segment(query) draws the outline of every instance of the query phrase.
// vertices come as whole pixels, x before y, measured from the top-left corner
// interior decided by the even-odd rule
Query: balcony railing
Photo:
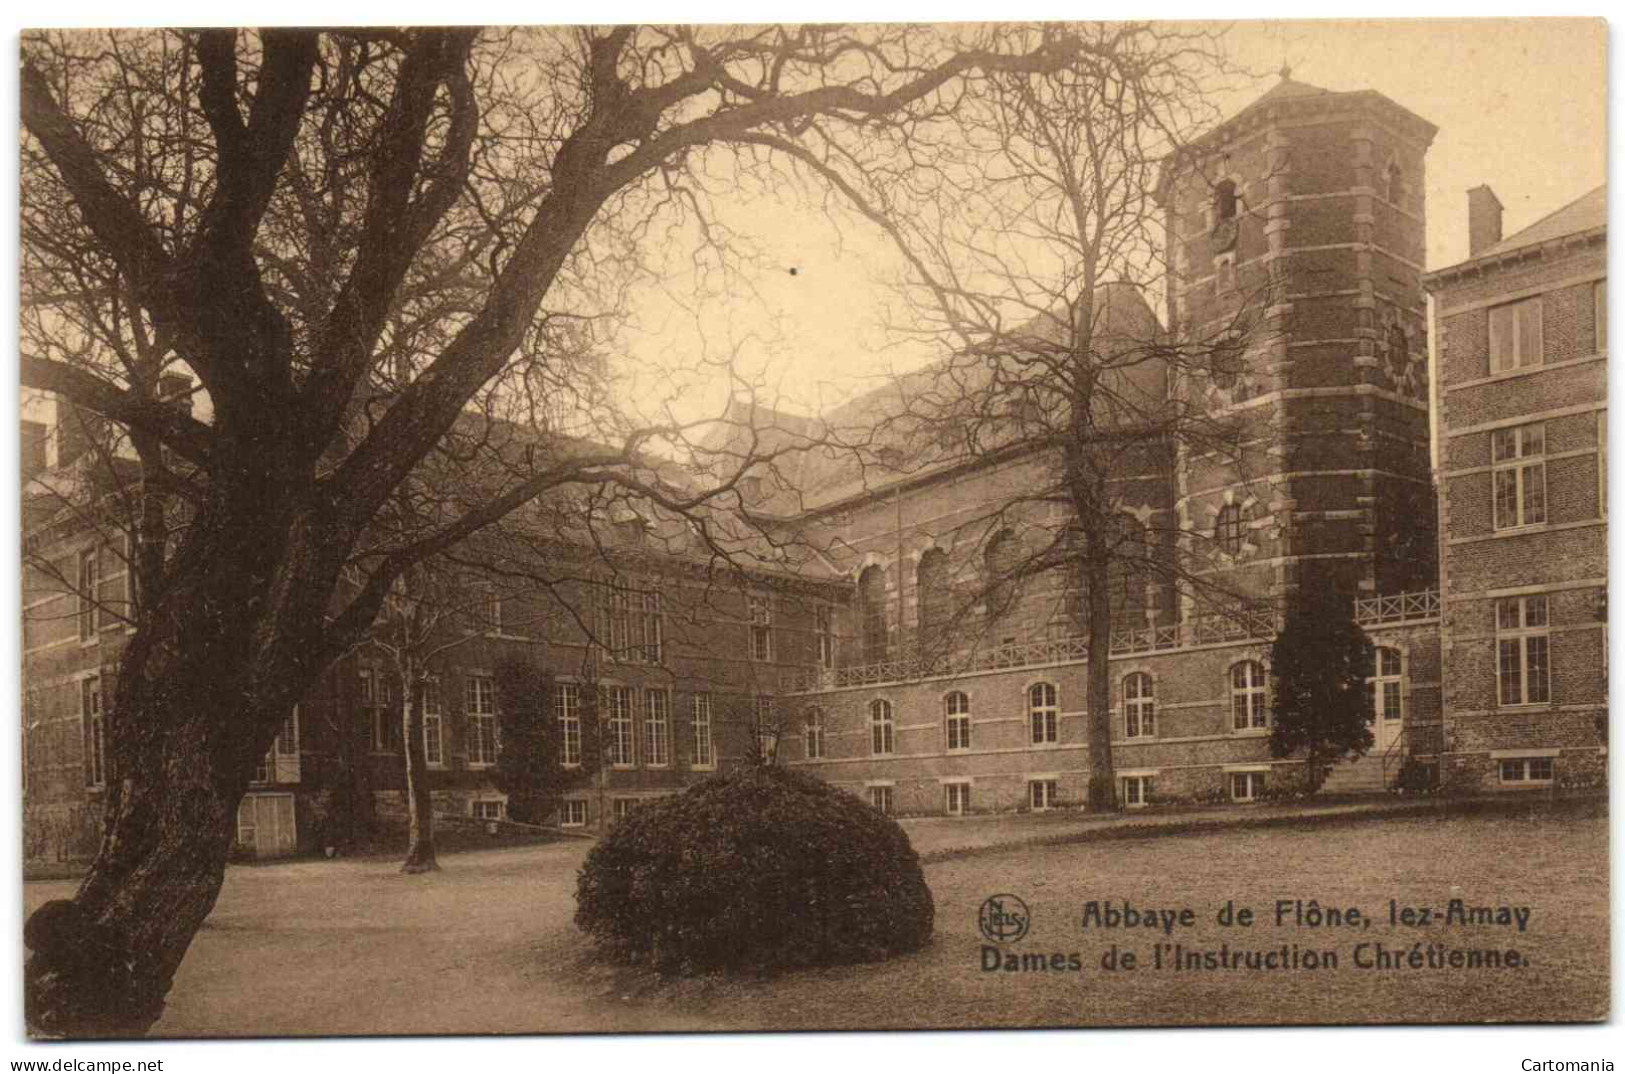
[[[784,694],[810,693],[929,678],[1077,662],[1087,659],[1088,638],[1084,635],[1005,644],[963,652],[926,656],[911,654],[893,660],[831,669],[796,669],[783,672],[779,687]],[[1113,632],[1111,651],[1113,656],[1271,638],[1275,631],[1274,619],[1265,614],[1239,619],[1224,617],[1205,618],[1182,624],[1118,630]]]
[[[1355,620],[1362,626],[1384,625],[1438,618],[1441,612],[1440,591],[1429,590],[1387,596],[1381,595],[1368,598],[1357,598],[1355,602]]]

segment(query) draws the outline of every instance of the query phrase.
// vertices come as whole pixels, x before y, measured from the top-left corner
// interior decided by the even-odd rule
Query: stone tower
[[[1255,597],[1278,597],[1307,582],[1328,582],[1350,596],[1424,588],[1435,578],[1436,552],[1429,444],[1426,312],[1420,281],[1425,254],[1424,159],[1436,128],[1375,91],[1332,92],[1295,81],[1285,69],[1277,86],[1166,165],[1162,190],[1170,250],[1169,323],[1198,353],[1184,387],[1208,412],[1245,422],[1251,434],[1241,458],[1184,453],[1177,492],[1183,525],[1216,577]]]

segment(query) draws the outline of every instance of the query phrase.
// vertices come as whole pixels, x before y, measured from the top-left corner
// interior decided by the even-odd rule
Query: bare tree
[[[1089,808],[1115,809],[1110,659],[1115,635],[1128,643],[1216,609],[1249,617],[1251,604],[1216,571],[1227,536],[1182,517],[1176,475],[1193,467],[1231,467],[1243,484],[1269,438],[1268,423],[1249,419],[1235,385],[1277,331],[1265,315],[1273,288],[1268,277],[1231,281],[1217,321],[1163,326],[1155,311],[1163,291],[1179,285],[1162,198],[1170,171],[1202,177],[1215,167],[1192,137],[1215,121],[1210,90],[1230,74],[1219,33],[1128,22],[1079,26],[1086,46],[1070,64],[1040,72],[991,72],[961,106],[933,126],[908,131],[911,168],[897,170],[883,188],[844,183],[838,160],[758,137],[829,181],[863,217],[889,235],[907,259],[908,320],[893,331],[935,345],[940,358],[925,369],[893,378],[872,431],[837,430],[865,459],[870,473],[898,477],[1003,466],[1006,472],[983,501],[961,510],[938,543],[975,549],[975,569],[921,561],[917,658],[942,671],[977,623],[983,645],[1039,631],[1083,636],[1088,670]],[[1252,211],[1232,196],[1219,211],[1232,216]],[[1216,406],[1212,388],[1229,394]]]
[[[790,144],[847,136],[859,144],[950,111],[967,80],[984,72],[1055,69],[1089,45],[1068,30],[1045,31],[1032,40],[994,28],[614,29],[65,33],[30,33],[22,43],[22,156],[26,302],[42,311],[22,364],[23,381],[126,428],[154,491],[174,458],[189,467],[185,531],[168,545],[142,539],[144,612],[119,668],[104,842],[75,899],[40,911],[28,927],[27,1018],[38,1033],[76,1035],[141,1033],[157,1019],[179,963],[220,890],[237,804],[283,718],[331,661],[366,637],[399,577],[554,487],[611,483],[675,513],[696,512],[731,482],[674,491],[645,460],[651,448],[676,452],[693,427],[668,417],[636,425],[573,395],[563,331],[608,332],[647,249],[673,222],[703,213],[707,158],[769,130]],[[579,407],[592,437],[544,437],[507,460],[520,470],[503,488],[445,510],[434,530],[400,546],[367,542],[376,515],[468,410],[502,404],[566,416]],[[163,405],[151,383],[170,364],[190,370],[201,383],[197,413]],[[118,303],[119,323],[68,322],[59,284],[78,302]],[[368,386],[381,362],[397,370],[398,391],[375,397]],[[339,577],[348,566],[362,570],[363,584],[339,601]]]

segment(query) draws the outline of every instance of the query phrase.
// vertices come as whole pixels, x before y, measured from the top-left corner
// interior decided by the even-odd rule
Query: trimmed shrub
[[[902,828],[853,796],[808,775],[772,766],[756,766],[710,778],[682,794],[645,806],[617,824],[590,852],[578,876],[576,924],[604,948],[626,961],[647,963],[667,974],[717,969],[779,969],[877,960],[921,948],[933,933],[934,905],[916,854]]]

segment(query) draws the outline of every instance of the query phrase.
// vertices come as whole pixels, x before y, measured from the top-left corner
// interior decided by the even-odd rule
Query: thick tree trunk
[[[1099,813],[1117,810],[1114,761],[1112,754],[1111,675],[1110,663],[1111,641],[1111,597],[1109,585],[1109,559],[1097,546],[1108,537],[1099,533],[1088,536],[1085,567],[1089,618],[1089,633],[1087,667],[1089,773],[1088,808]]]
[[[89,873],[72,901],[56,900],[38,909],[26,926],[25,1014],[32,1032],[55,1037],[140,1036],[159,1018],[178,966],[219,894],[235,831],[236,812],[257,763],[266,754],[286,714],[317,678],[323,603],[291,512],[277,512],[273,495],[250,500],[251,509],[200,516],[179,559],[194,568],[170,580],[123,653],[108,719],[108,788],[102,842]]]
[[[438,870],[433,829],[432,800],[427,779],[421,708],[415,704],[411,692],[416,686],[413,676],[403,676],[403,724],[406,798],[408,807],[409,846],[401,871],[407,874],[418,874]]]

